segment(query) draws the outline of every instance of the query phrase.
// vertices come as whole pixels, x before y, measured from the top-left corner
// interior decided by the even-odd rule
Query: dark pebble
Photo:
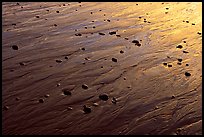
[[[55,28],[57,25],[58,24],[54,24]]]
[[[62,91],[64,94],[65,95],[72,95],[72,93],[68,90],[70,89],[62,89]]]
[[[116,31],[112,31],[114,32],[109,32],[110,35],[112,35],[116,34]]]
[[[82,34],[78,33],[79,34],[75,34],[75,36],[82,36]]]
[[[126,77],[124,77],[124,80],[126,80]]]
[[[20,7],[23,8],[23,6]]]
[[[167,63],[163,63],[163,65],[167,66]]]
[[[65,4],[62,5],[65,6]]]
[[[186,66],[189,66],[189,64],[186,64]]]
[[[185,76],[190,76],[192,75],[188,72],[185,72]]]
[[[21,99],[18,97],[16,97],[16,101],[19,101]]]
[[[148,21],[148,23],[152,23],[150,22]]]
[[[180,62],[176,63],[179,65],[182,65],[182,63]]]
[[[88,89],[88,85],[84,84],[82,86],[83,89]]]
[[[110,22],[109,18],[107,21]]]
[[[57,63],[61,63],[63,61],[61,60],[56,60]]]
[[[93,28],[96,28],[94,25]]]
[[[84,28],[87,29],[87,27]]]
[[[90,13],[93,14],[93,12]]]
[[[133,40],[132,43],[139,44],[139,41],[137,40]]]
[[[99,35],[106,35],[103,33],[99,33]]]
[[[114,62],[117,62],[117,59],[116,58],[112,58],[113,63]]]
[[[107,101],[109,98],[107,94],[102,94],[98,96],[100,97],[99,98],[104,101]]]
[[[12,48],[14,50],[18,50],[19,49],[17,45],[13,45]]]
[[[192,25],[195,25],[195,23],[192,23]]]
[[[65,56],[65,59],[68,59],[68,56]]]
[[[138,5],[137,3],[136,5]]]
[[[119,52],[122,54],[125,52],[122,50]]]
[[[77,31],[77,29],[74,30]]]
[[[179,48],[180,49],[184,47],[181,45],[179,45],[175,48]]]
[[[39,99],[39,103],[44,103],[44,99],[40,98],[42,99]]]
[[[197,32],[197,34],[201,35],[201,32]]]
[[[173,96],[170,98],[174,99],[175,97],[175,95],[171,95]]]
[[[130,40],[128,38],[124,38],[126,40]]]
[[[25,66],[25,63],[23,62],[18,63],[22,66]]]
[[[45,94],[44,97],[47,98],[51,95],[48,94]]]
[[[134,45],[141,47],[140,46],[142,45],[139,43],[137,44]]]
[[[84,51],[85,49],[86,48],[82,48],[80,49]]]
[[[178,59],[179,62],[182,62],[182,59]]]
[[[141,19],[143,17],[138,17]]]
[[[186,43],[186,41],[182,41],[185,43]]]
[[[165,14],[168,14],[168,12],[165,12]]]
[[[62,84],[59,83],[57,83],[57,87],[58,87]]]
[[[189,21],[186,21],[186,23],[189,23]]]
[[[106,14],[103,15],[106,16]]]
[[[17,5],[20,5],[18,2]]]
[[[103,68],[103,66],[100,67]]]
[[[92,22],[94,22],[93,20]]]
[[[16,26],[16,23],[12,23],[13,26]]]
[[[8,106],[4,106],[3,108],[4,110],[8,110],[10,108]]]
[[[85,104],[83,107],[84,114],[85,113],[86,114],[91,113],[91,108],[86,106]]]
[[[101,10],[100,10],[98,11],[103,11]]]
[[[120,35],[116,35],[118,37],[122,37]]]
[[[166,8],[167,11],[169,8]]]
[[[59,13],[59,11],[56,11],[56,13]]]
[[[36,18],[41,18],[38,16],[36,16]]]
[[[168,67],[172,67],[171,63],[170,65],[169,63]]]
[[[146,20],[143,22],[148,22]]]
[[[117,103],[117,100],[114,96],[112,99],[112,103],[115,104]]]

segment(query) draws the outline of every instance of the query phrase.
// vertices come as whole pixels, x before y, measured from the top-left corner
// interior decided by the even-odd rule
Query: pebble
[[[124,77],[124,80],[126,80],[126,77]]]
[[[84,109],[83,110],[85,114],[90,113],[91,113],[91,108],[86,106],[85,104],[83,107]]]
[[[41,18],[38,16],[36,16],[36,18]]]
[[[103,66],[100,67],[103,68]]]
[[[184,47],[181,45],[179,45],[175,48],[179,48],[180,49]]]
[[[120,35],[116,35],[118,37],[122,37]]]
[[[55,28],[57,25],[58,24],[54,24]]]
[[[93,106],[99,106],[99,104],[95,102],[94,104],[93,102]]]
[[[195,23],[192,23],[192,25],[195,25]]]
[[[86,57],[85,60],[91,60],[91,59]]]
[[[187,77],[192,75],[188,72],[185,72],[185,76],[187,76]]]
[[[16,101],[19,101],[21,99],[18,97],[16,97]]]
[[[82,34],[78,33],[79,34],[75,34],[75,36],[82,36]]]
[[[143,17],[138,17],[141,19]]]
[[[25,66],[25,63],[23,62],[18,63],[22,66]]]
[[[130,40],[127,38],[125,38],[125,40]]]
[[[116,34],[116,31],[111,31],[113,32],[109,32],[110,35]]]
[[[19,49],[17,45],[13,45],[12,48],[14,50],[18,50]]]
[[[190,53],[187,51],[183,51],[183,53]]]
[[[3,108],[4,110],[8,110],[10,108],[8,106],[4,106]]]
[[[172,67],[171,63],[170,65],[169,63],[168,67]]]
[[[186,64],[186,66],[189,66],[189,64]]]
[[[125,52],[122,50],[120,50],[120,53],[123,54]]]
[[[44,103],[44,99],[40,98],[42,99],[39,99],[39,103]]]
[[[117,62],[117,59],[116,58],[112,58],[113,63],[114,62]]]
[[[56,60],[57,63],[61,63],[63,61],[61,60]]]
[[[87,29],[87,27],[84,28]]]
[[[59,11],[56,11],[56,13],[59,13]]]
[[[93,12],[90,13],[93,14]]]
[[[83,89],[88,89],[88,85],[84,84],[82,86]]]
[[[174,99],[175,97],[175,95],[171,95],[173,96],[170,98]]]
[[[178,59],[179,62],[182,62],[182,59]]]
[[[166,8],[167,11],[169,8]]]
[[[180,62],[176,63],[179,65],[182,65],[182,63]]]
[[[114,96],[112,99],[112,103],[115,104],[117,103],[117,100]]]
[[[65,95],[72,95],[72,93],[67,89],[62,89],[62,91],[64,94]]]
[[[12,23],[13,26],[16,26],[16,23]]]
[[[20,5],[18,2],[17,5]]]
[[[49,10],[45,10],[48,11],[49,13]]]
[[[186,41],[183,41],[183,43],[186,43]]]
[[[57,87],[58,87],[62,84],[59,83],[57,83]]]
[[[186,23],[189,23],[189,21],[186,21]]]
[[[109,98],[107,94],[102,94],[98,96],[100,97],[99,98],[104,101],[107,101]]]
[[[68,56],[65,56],[65,59],[68,59]]]
[[[99,35],[106,35],[103,33],[99,33]]]
[[[155,105],[155,109],[158,109],[160,107],[156,106]]]
[[[67,107],[67,110],[72,110],[74,108],[70,107]]]
[[[137,40],[133,40],[132,43],[139,44],[139,41]]]
[[[201,35],[201,32],[197,32],[197,34]]]
[[[163,63],[163,65],[167,66],[167,63]]]
[[[85,49],[86,48],[82,48],[80,49],[84,51]]]
[[[47,98],[51,95],[48,94],[45,94],[44,97]]]
[[[110,22],[109,18],[107,21]]]
[[[65,4],[62,5],[65,6]]]

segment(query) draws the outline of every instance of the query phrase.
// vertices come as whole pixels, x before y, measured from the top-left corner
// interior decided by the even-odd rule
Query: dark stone
[[[141,19],[143,17],[138,17]]]
[[[195,25],[195,23],[192,23],[192,25]]]
[[[87,29],[87,27],[84,28]]]
[[[57,25],[58,24],[54,24],[55,28]]]
[[[169,8],[166,8],[167,11]]]
[[[61,91],[65,94],[63,95],[72,95],[72,93],[68,90],[70,89],[64,89]]]
[[[13,26],[16,26],[16,23],[12,23]]]
[[[109,18],[107,21],[110,22]]]
[[[186,66],[189,66],[189,64],[186,64]]]
[[[169,63],[168,67],[172,67],[171,63],[170,65]]]
[[[182,63],[180,62],[176,63],[179,65],[182,65]]]
[[[82,86],[83,89],[88,89],[88,85],[84,84]]]
[[[79,34],[75,34],[75,36],[82,36],[82,34],[78,33]]]
[[[125,38],[125,40],[130,40],[127,38]]]
[[[100,97],[99,98],[104,101],[107,101],[109,98],[107,94],[102,94],[98,96]]]
[[[65,56],[65,59],[68,59],[68,56]]]
[[[47,98],[51,95],[48,94],[45,94],[44,97]]]
[[[85,105],[84,104],[83,109],[84,113],[87,114],[92,112],[90,111],[92,111],[90,107],[88,107]]]
[[[201,32],[197,32],[197,34],[201,35]]]
[[[175,95],[171,95],[173,96],[170,98],[174,99],[175,97]]]
[[[103,33],[99,33],[99,35],[106,35]]]
[[[61,60],[56,60],[57,63],[61,63],[63,61]]]
[[[139,41],[137,40],[133,40],[132,43],[139,44]]]
[[[137,3],[136,5],[138,5]]]
[[[167,63],[163,63],[163,65],[167,66]]]
[[[96,28],[94,25],[93,28]]]
[[[142,45],[139,43],[137,44],[134,45],[141,47],[140,46]]]
[[[185,72],[185,76],[187,76],[187,77],[192,75],[188,72]]]
[[[112,58],[113,63],[114,62],[117,62],[117,59],[116,58]]]
[[[36,16],[36,18],[41,18],[38,16]]]
[[[82,48],[80,49],[84,51],[85,49],[86,48]]]
[[[59,11],[56,11],[56,13],[59,13]]]
[[[117,100],[114,96],[112,99],[112,103],[115,104],[117,103]]]
[[[4,106],[3,108],[4,110],[8,110],[10,108],[8,106]]]
[[[146,20],[143,22],[148,22]]]
[[[16,97],[16,101],[19,101],[21,99],[18,97]]]
[[[184,47],[181,45],[179,45],[175,48],[179,48],[180,49]]]
[[[79,11],[77,9],[74,11]]]
[[[103,66],[100,67],[103,68]]]
[[[93,14],[93,12],[90,13]]]
[[[121,54],[125,52],[123,51],[122,49],[120,52]]]
[[[116,34],[116,31],[112,31],[114,32],[109,32],[110,35],[112,35]]]
[[[186,23],[189,23],[189,21],[186,21]]]
[[[182,62],[182,59],[178,59],[179,62]]]
[[[120,35],[116,35],[118,37],[122,37]]]
[[[185,43],[186,43],[186,41],[182,41]]]
[[[18,50],[19,49],[17,45],[13,45],[12,48],[14,50]]]
[[[17,5],[20,5],[18,2]]]
[[[39,103],[44,103],[44,99],[40,98],[42,99],[39,99]]]
[[[65,6],[65,4],[62,5]]]
[[[23,62],[18,63],[22,66],[25,66],[25,63]]]

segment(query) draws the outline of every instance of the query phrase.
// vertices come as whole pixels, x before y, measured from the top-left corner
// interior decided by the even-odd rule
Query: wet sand
[[[84,135],[139,135],[170,135],[189,135],[202,134],[202,66],[202,3],[169,2],[151,3],[146,2],[122,3],[83,2],[63,3],[46,2],[40,3],[4,2],[2,12],[2,81],[2,130],[4,135]]]

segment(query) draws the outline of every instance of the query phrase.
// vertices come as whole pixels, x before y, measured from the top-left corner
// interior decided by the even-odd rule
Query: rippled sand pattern
[[[143,134],[174,134],[202,134],[202,105],[201,101],[202,79],[202,3],[196,2],[177,2],[153,3],[143,2],[125,3],[95,2],[91,3],[85,2],[66,3],[42,2],[35,3],[27,2],[4,2],[2,12],[2,76],[2,128],[3,134],[22,135],[26,134],[43,135],[53,134],[60,135],[70,135],[74,134],[84,135],[95,134],[104,135],[111,134],[116,135]]]

